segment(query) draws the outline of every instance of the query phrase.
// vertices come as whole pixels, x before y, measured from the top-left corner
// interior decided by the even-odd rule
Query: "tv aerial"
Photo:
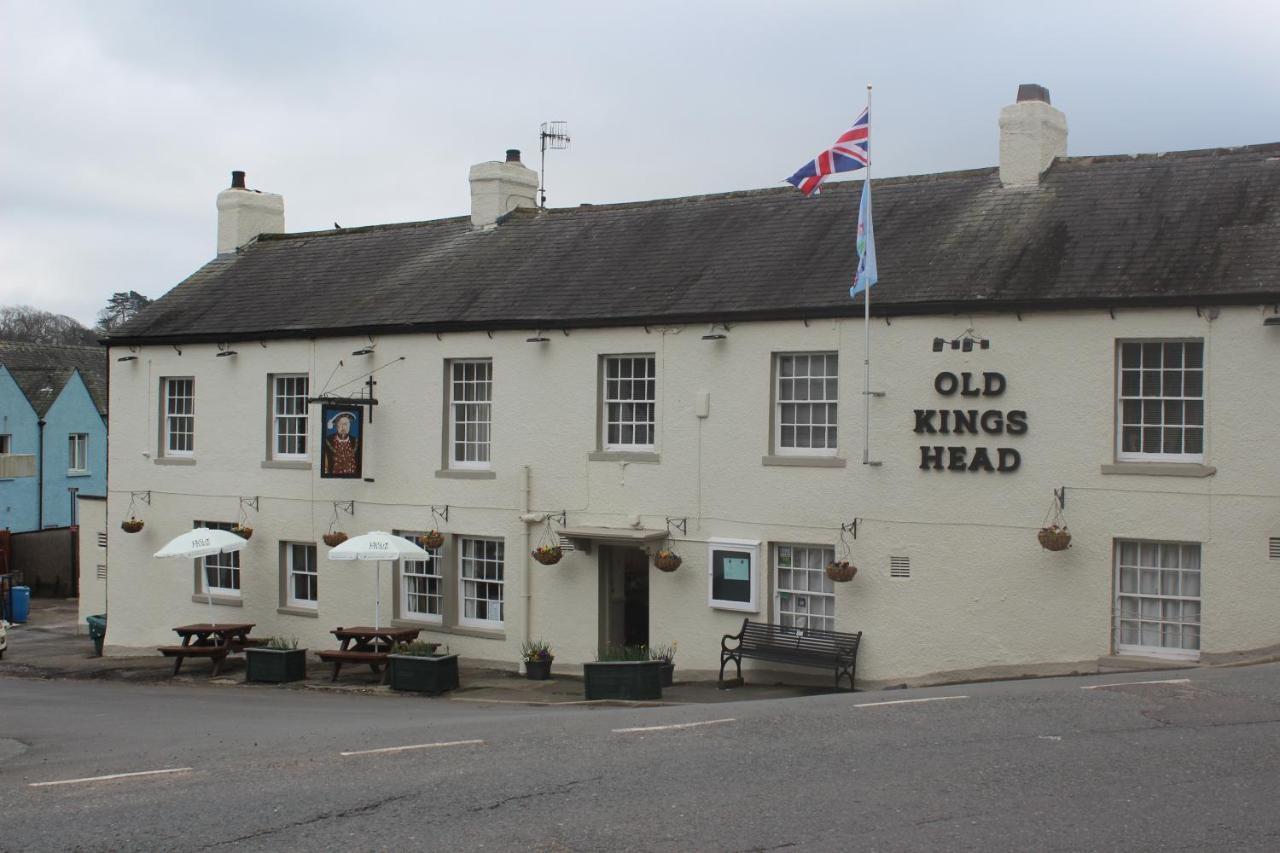
[[[540,171],[539,208],[544,210],[546,201],[545,172],[546,153],[548,149],[556,150],[567,149],[570,142],[570,137],[567,130],[567,121],[549,121],[541,124],[540,135],[541,166]]]

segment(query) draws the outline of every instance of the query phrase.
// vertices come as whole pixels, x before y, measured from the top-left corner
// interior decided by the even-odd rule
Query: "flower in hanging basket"
[[[141,531],[145,525],[142,520],[132,517],[121,522],[121,528],[127,533],[136,533]]]
[[[682,563],[682,558],[672,550],[666,549],[661,549],[654,556],[654,563],[655,567],[664,572],[672,572],[679,568]]]
[[[233,525],[230,532],[246,540],[249,540],[253,534],[254,530],[251,526],[237,524]]]
[[[1065,525],[1060,527],[1054,523],[1039,530],[1037,536],[1039,542],[1044,549],[1051,551],[1062,551],[1069,548],[1072,536]]]
[[[323,540],[326,545],[332,548],[338,546],[348,539],[346,532],[336,531],[331,531],[323,535]]]
[[[423,548],[430,550],[438,549],[444,544],[445,538],[444,534],[434,529],[420,537],[420,543]]]
[[[534,549],[531,553],[535,560],[544,565],[553,565],[559,562],[563,556],[563,552],[561,547],[557,545],[541,545]]]
[[[827,576],[834,582],[847,582],[853,579],[857,572],[857,567],[847,560],[840,560],[828,563],[825,568]]]

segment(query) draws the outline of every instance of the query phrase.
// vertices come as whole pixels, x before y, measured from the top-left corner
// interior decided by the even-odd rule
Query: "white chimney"
[[[1065,114],[1050,105],[1050,96],[1047,88],[1034,84],[1021,84],[1018,90],[1016,103],[1002,108],[999,119],[1000,133],[999,167],[1001,183],[1007,187],[1033,187],[1038,185],[1040,176],[1051,164],[1054,158],[1066,156],[1067,127]]]
[[[220,192],[217,197],[218,222],[217,241],[217,251],[219,255],[232,253],[261,234],[285,232],[283,199],[281,195],[246,189],[244,171],[232,171],[232,186]]]
[[[508,149],[505,161],[490,161],[473,165],[469,171],[472,206],[471,218],[474,227],[481,228],[494,225],[499,217],[519,207],[535,207],[539,182],[537,173],[522,164],[519,150]]]

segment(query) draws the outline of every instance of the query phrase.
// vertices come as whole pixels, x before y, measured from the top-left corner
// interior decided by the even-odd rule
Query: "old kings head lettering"
[[[986,436],[995,437],[1023,435],[1028,431],[1027,414],[1024,410],[1007,410],[991,407],[990,403],[1004,394],[1008,384],[1003,374],[994,372],[973,373],[963,372],[959,374],[943,371],[934,378],[934,389],[940,395],[955,402],[955,407],[914,410],[914,433],[924,436]],[[995,447],[948,443],[920,445],[920,469],[941,471],[1014,472],[1021,464],[1020,452],[1012,447]]]

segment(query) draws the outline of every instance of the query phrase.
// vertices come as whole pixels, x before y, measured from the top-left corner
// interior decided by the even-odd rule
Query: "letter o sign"
[[[959,379],[955,374],[948,372],[941,372],[936,376],[934,384],[936,392],[944,396],[951,396],[959,389]]]

